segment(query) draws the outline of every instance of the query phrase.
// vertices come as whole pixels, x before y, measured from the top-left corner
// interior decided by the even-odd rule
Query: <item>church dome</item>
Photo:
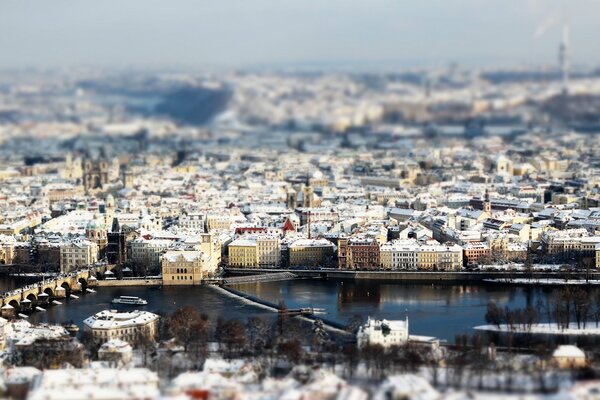
[[[92,231],[105,230],[105,225],[102,221],[101,219],[96,219],[92,220],[87,224],[86,229],[88,231]]]

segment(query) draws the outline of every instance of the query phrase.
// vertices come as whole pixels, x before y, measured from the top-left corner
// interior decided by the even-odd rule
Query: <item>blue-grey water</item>
[[[435,336],[452,342],[457,334],[473,332],[472,327],[483,323],[488,302],[493,301],[502,306],[523,307],[528,303],[535,304],[536,298],[552,293],[548,290],[529,288],[470,284],[465,285],[389,283],[364,281],[305,280],[237,284],[234,288],[275,303],[283,299],[289,308],[308,307],[323,308],[326,313],[323,317],[344,323],[358,314],[365,319],[369,316],[392,319],[404,319],[408,314],[411,334]],[[165,315],[183,306],[192,306],[213,318],[247,318],[253,316],[273,316],[269,311],[249,304],[210,286],[191,286],[187,287],[165,287],[160,289],[145,287],[98,287],[96,293],[78,294],[79,299],[61,300],[63,305],[47,307],[47,312],[33,312],[29,319],[33,322],[45,322],[60,323],[72,321],[79,324],[86,318],[101,310],[115,307],[110,303],[112,299],[121,295],[137,296],[148,300],[148,305],[139,308]],[[5,290],[16,285],[12,278],[1,278],[0,289]],[[132,306],[117,306],[121,309]]]
[[[517,287],[482,285],[415,284],[409,283],[391,283],[367,281],[313,280],[293,280],[295,281],[268,282],[234,285],[237,289],[273,302],[284,299],[288,308],[310,307],[325,308],[326,314],[322,316],[340,322],[347,322],[357,314],[366,320],[368,316],[391,319],[403,319],[408,315],[411,334],[432,336],[451,341],[460,333],[473,333],[473,326],[484,324],[488,303],[492,301],[501,306],[523,307],[528,304],[535,305],[537,298],[550,294],[551,290]]]

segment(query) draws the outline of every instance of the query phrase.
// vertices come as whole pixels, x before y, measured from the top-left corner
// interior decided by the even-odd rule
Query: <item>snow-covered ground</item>
[[[523,285],[589,285],[600,285],[600,280],[572,279],[544,278],[546,279],[538,278],[499,278],[497,279],[484,279],[483,282],[496,283],[516,284]]]
[[[501,264],[481,265],[479,268],[483,271],[506,271],[510,270],[517,271],[526,271],[527,269],[523,263],[507,263],[505,264]],[[548,271],[557,272],[561,270],[563,264],[532,264],[531,270],[536,271]]]
[[[594,322],[586,322],[584,329],[583,322],[579,328],[576,322],[571,322],[567,328],[562,328],[555,323],[542,323],[534,324],[530,326],[517,324],[512,327],[506,324],[496,325],[482,325],[474,327],[474,329],[479,330],[497,332],[528,333],[533,334],[562,335],[588,335],[592,336],[596,335],[600,335],[600,325],[598,325]]]

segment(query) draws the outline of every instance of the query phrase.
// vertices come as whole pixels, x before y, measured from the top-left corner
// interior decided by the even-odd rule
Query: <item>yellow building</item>
[[[242,237],[235,240],[229,244],[228,248],[229,262],[229,266],[234,267],[257,267],[258,263],[257,244],[255,239]]]
[[[260,267],[280,267],[281,256],[280,241],[278,237],[274,235],[261,235],[256,239],[257,247],[257,262]]]
[[[463,262],[462,257],[463,251],[461,247],[455,244],[450,246],[438,244],[427,244],[419,247],[417,251],[417,267],[421,270],[444,270],[448,271],[453,270],[461,270]]]
[[[200,284],[206,272],[206,265],[207,257],[200,251],[170,250],[161,255],[161,267],[163,279],[163,285],[193,285]]]
[[[226,230],[230,228],[232,223],[232,218],[228,215],[207,215],[206,220],[206,225],[209,232],[213,230]]]
[[[221,243],[217,237],[213,235],[209,234],[200,234],[200,250],[204,255],[206,259],[204,267],[206,273],[212,273],[216,272],[221,262]]]
[[[329,262],[334,253],[334,245],[326,239],[299,239],[290,244],[289,247],[290,266],[323,266]]]
[[[15,248],[16,241],[14,237],[0,234],[0,264],[8,265],[13,263]]]
[[[248,235],[237,239],[229,244],[229,265],[233,267],[264,267],[268,268],[279,267],[281,262],[281,255],[280,240],[278,236],[274,235],[264,235],[252,236]]]

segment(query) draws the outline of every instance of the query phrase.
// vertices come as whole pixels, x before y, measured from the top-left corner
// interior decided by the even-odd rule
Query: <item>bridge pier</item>
[[[5,318],[14,318],[16,315],[17,310],[9,304],[6,304],[0,308],[0,312],[2,317]]]
[[[61,286],[57,286],[54,290],[54,297],[57,298],[66,298],[67,294],[67,293],[66,289]]]
[[[32,309],[33,305],[33,302],[27,298],[25,298],[21,300],[20,305],[20,310],[28,310]]]
[[[49,303],[50,299],[50,296],[46,293],[45,292],[41,292],[38,296],[38,300],[37,301],[38,305],[45,304]]]

